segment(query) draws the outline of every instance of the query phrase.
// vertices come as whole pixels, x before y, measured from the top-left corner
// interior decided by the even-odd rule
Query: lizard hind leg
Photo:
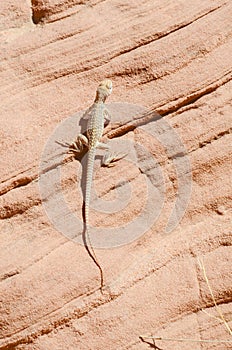
[[[97,148],[105,150],[109,150],[109,145],[107,143],[101,142],[99,141],[97,144]]]
[[[84,147],[88,147],[89,144],[88,139],[85,135],[81,134],[80,133],[77,137],[76,141],[75,141],[70,145],[69,150],[70,151],[76,153],[81,153],[83,151]]]
[[[115,166],[115,162],[116,162],[120,160],[126,156],[128,154],[124,153],[106,153],[104,157],[103,158],[102,162],[102,166],[107,167],[111,167]]]

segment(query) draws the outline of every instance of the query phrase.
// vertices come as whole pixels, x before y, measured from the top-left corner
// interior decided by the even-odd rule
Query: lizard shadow
[[[73,155],[73,159],[80,162],[82,169],[81,182],[81,186],[82,196],[84,199],[84,196],[86,188],[86,181],[85,181],[87,174],[87,159],[86,155],[88,152],[88,147],[84,145],[83,144],[83,149],[79,151],[75,151],[72,147],[73,143],[69,144],[68,142],[61,142],[57,140],[55,142],[66,149],[67,150],[62,153],[69,153]],[[87,137],[87,128],[89,116],[91,110],[90,108],[86,110],[82,116],[79,121],[80,130],[79,134],[81,134]],[[110,122],[110,118],[105,118],[104,123],[104,128],[107,127]],[[96,155],[94,160],[98,160],[102,161],[103,157],[102,155]],[[84,200],[83,198],[82,213],[83,218],[85,217],[84,214]]]
[[[83,229],[82,234],[82,238],[84,246],[90,258],[91,258],[98,268],[100,272],[101,280],[101,284],[100,289],[101,293],[103,293],[103,289],[104,282],[103,275],[103,271],[98,261],[94,252],[94,249],[89,238],[88,228],[86,218],[85,207],[86,209],[85,202],[85,198],[87,182],[86,181],[88,168],[87,164],[88,162],[88,158],[89,157],[85,156],[88,152],[88,148],[89,147],[85,146],[82,152],[77,156],[81,157],[80,162],[82,166],[81,184],[82,196],[83,200],[82,207]],[[81,127],[81,133],[85,136],[87,137],[87,125],[89,116],[88,109],[79,123]],[[104,128],[108,125],[110,121],[109,119],[105,119],[104,122]],[[102,160],[103,156],[95,155],[95,160]]]
[[[75,160],[80,162],[82,168],[80,184],[82,195],[83,200],[82,205],[83,230],[81,234],[83,243],[85,248],[87,252],[90,257],[98,267],[100,271],[101,275],[101,291],[102,293],[103,279],[103,272],[100,265],[97,260],[95,254],[92,252],[93,250],[92,244],[88,243],[89,239],[88,234],[88,228],[86,223],[85,206],[86,181],[87,175],[87,167],[88,157],[86,156],[88,152],[88,146],[83,145],[82,150],[76,150],[72,147],[73,143],[69,145],[68,143],[62,145],[60,142],[60,144],[70,150],[68,152],[73,154]],[[79,122],[80,130],[81,134],[88,138],[87,136],[88,120],[90,118],[90,114],[92,111],[90,107],[83,115]],[[109,124],[110,120],[109,118],[104,118],[104,128]],[[96,155],[95,160],[103,159],[103,155]]]
[[[82,215],[83,219],[85,218],[85,214],[84,210],[85,204],[84,200],[86,187],[87,167],[87,159],[86,155],[88,152],[88,148],[87,146],[83,146],[83,150],[74,154],[74,158],[78,161],[79,161],[82,167],[81,184],[82,196],[83,200],[82,209]],[[90,108],[86,110],[79,122],[80,129],[80,133],[85,136],[87,137],[87,129],[88,121],[90,117],[90,113],[92,112],[91,106]],[[104,128],[108,126],[110,122],[110,118],[105,118],[104,121]],[[94,160],[102,160],[104,156],[100,155],[96,155]]]

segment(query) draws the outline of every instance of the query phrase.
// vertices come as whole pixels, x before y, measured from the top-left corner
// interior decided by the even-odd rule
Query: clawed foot
[[[73,153],[78,154],[82,152],[84,148],[84,147],[88,147],[88,141],[87,137],[81,134],[80,134],[74,142],[69,146],[69,150],[68,153]]]
[[[119,161],[120,160],[126,156],[128,154],[124,153],[115,153],[117,154],[113,153],[115,154],[107,154],[103,157],[102,166],[107,167],[111,167],[115,166],[115,162]]]
[[[78,154],[82,152],[83,148],[83,146],[80,147],[77,143],[78,142],[73,142],[69,147],[68,153],[73,153]]]

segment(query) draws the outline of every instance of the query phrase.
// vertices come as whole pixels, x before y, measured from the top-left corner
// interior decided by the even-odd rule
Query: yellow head
[[[101,101],[105,102],[106,98],[111,94],[112,90],[112,81],[109,79],[104,79],[99,85],[97,89],[96,94],[95,102],[97,102]]]

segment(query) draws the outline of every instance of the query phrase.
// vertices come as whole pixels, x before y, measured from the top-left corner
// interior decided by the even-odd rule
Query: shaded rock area
[[[0,349],[32,350],[95,349],[147,349],[154,348],[166,350],[231,349],[232,305],[231,243],[232,193],[231,173],[232,159],[232,60],[232,3],[228,1],[178,1],[66,0],[22,0],[18,2],[7,0],[0,3],[1,148],[0,219]],[[94,98],[97,85],[104,77],[113,81],[113,92],[108,101],[112,119],[105,132],[105,136],[114,151],[128,154],[112,168],[96,167],[90,218],[93,232],[90,236],[98,260],[104,272],[105,286],[104,295],[100,293],[99,271],[81,243],[82,215],[81,164],[71,155],[66,154],[67,147],[80,131],[79,121]],[[146,335],[172,339],[212,340],[212,343],[166,340],[153,341]],[[215,301],[223,314],[224,323],[220,320]],[[203,262],[204,269],[200,268],[199,261]]]

